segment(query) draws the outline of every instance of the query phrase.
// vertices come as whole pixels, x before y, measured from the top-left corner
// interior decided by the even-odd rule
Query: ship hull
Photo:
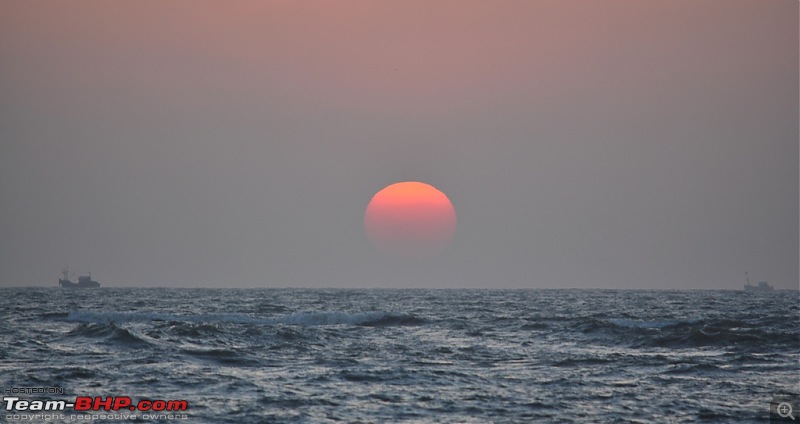
[[[95,288],[100,287],[99,283],[95,281],[89,281],[87,282],[83,281],[76,283],[66,280],[60,280],[59,285],[63,288]]]
[[[774,291],[774,288],[760,288],[756,286],[745,286],[744,291],[747,292],[770,292]]]

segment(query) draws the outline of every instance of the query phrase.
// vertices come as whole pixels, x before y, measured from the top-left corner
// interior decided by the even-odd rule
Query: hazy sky
[[[0,286],[55,285],[62,266],[92,274],[106,286],[265,287],[475,287],[742,288],[745,271],[780,288],[798,288],[798,4],[797,0],[451,1],[111,1],[36,2],[0,0]],[[410,263],[385,257],[370,245],[363,231],[363,212],[372,195],[390,183],[416,179],[436,186],[451,198],[459,219],[452,245],[434,260]]]

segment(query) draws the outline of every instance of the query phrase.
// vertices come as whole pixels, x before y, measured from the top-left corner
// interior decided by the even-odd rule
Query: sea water
[[[775,396],[797,396],[800,379],[800,298],[797,292],[750,293],[728,291],[324,289],[120,289],[0,288],[0,382],[6,398],[12,395],[22,400],[128,397],[137,405],[138,400],[186,400],[186,409],[177,413],[147,414],[122,408],[128,419],[101,409],[77,418],[72,407],[47,419],[66,422],[126,422],[136,415],[136,422],[280,423],[287,422],[464,422],[769,422],[769,401]],[[23,415],[41,411],[8,411],[6,401],[1,421],[23,421]]]

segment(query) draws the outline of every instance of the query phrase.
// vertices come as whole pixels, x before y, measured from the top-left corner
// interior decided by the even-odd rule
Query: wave
[[[179,351],[180,354],[190,356],[200,360],[209,361],[230,366],[256,366],[260,363],[258,360],[234,349],[227,349],[213,348],[209,349],[195,348],[184,348]]]
[[[328,325],[348,325],[371,326],[390,326],[421,325],[426,321],[412,315],[404,314],[377,312],[350,313],[344,312],[301,312],[288,315],[278,320],[279,323],[309,326]]]
[[[608,319],[607,321],[611,324],[618,327],[631,328],[650,329],[654,328],[657,329],[671,327],[691,325],[697,324],[698,320],[689,320],[685,321],[679,320],[643,320],[621,319]]]
[[[185,316],[159,313],[134,312],[88,311],[71,311],[66,317],[66,321],[72,322],[102,324],[115,323],[164,321],[169,322],[220,323],[275,325],[279,324],[307,326],[342,325],[371,326],[393,326],[420,325],[426,323],[424,319],[408,314],[375,311],[354,313],[325,311],[311,312],[297,312],[278,318],[260,318],[242,314],[224,313],[189,315]]]
[[[166,326],[172,334],[184,337],[207,337],[223,333],[223,330],[218,325],[218,323],[205,323],[183,322],[171,322]]]
[[[83,323],[68,333],[69,336],[103,339],[113,343],[131,346],[142,345],[146,345],[151,344],[145,338],[126,328],[120,327],[113,323],[98,324],[96,323]]]
[[[58,319],[62,319],[67,317],[69,313],[63,312],[48,312],[40,314],[40,317],[45,320]]]
[[[584,319],[578,327],[585,333],[595,334],[609,341],[626,344],[636,348],[643,347],[677,348],[717,347],[735,346],[739,349],[760,349],[767,345],[773,346],[773,348],[798,346],[797,334],[778,330],[770,325],[762,325],[752,322],[727,319],[667,320],[609,319],[604,320]]]
[[[166,321],[189,322],[199,323],[222,322],[244,324],[253,324],[268,323],[269,320],[261,319],[241,314],[232,314],[220,313],[189,315],[185,316],[169,314],[146,312],[122,312],[100,311],[71,311],[66,318],[66,321],[73,322],[96,323],[114,323],[137,322]]]
[[[553,367],[570,367],[593,366],[597,366],[604,365],[615,362],[617,360],[612,358],[590,357],[586,357],[584,358],[569,358],[557,361],[552,364]]]

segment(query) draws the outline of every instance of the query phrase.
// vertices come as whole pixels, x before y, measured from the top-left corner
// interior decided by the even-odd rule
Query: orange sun
[[[446,195],[431,185],[420,182],[400,182],[388,186],[376,193],[367,206],[364,219],[365,232],[372,244],[386,254],[395,257],[418,259],[431,257],[444,249],[451,241],[455,231],[457,221],[454,207]]]

